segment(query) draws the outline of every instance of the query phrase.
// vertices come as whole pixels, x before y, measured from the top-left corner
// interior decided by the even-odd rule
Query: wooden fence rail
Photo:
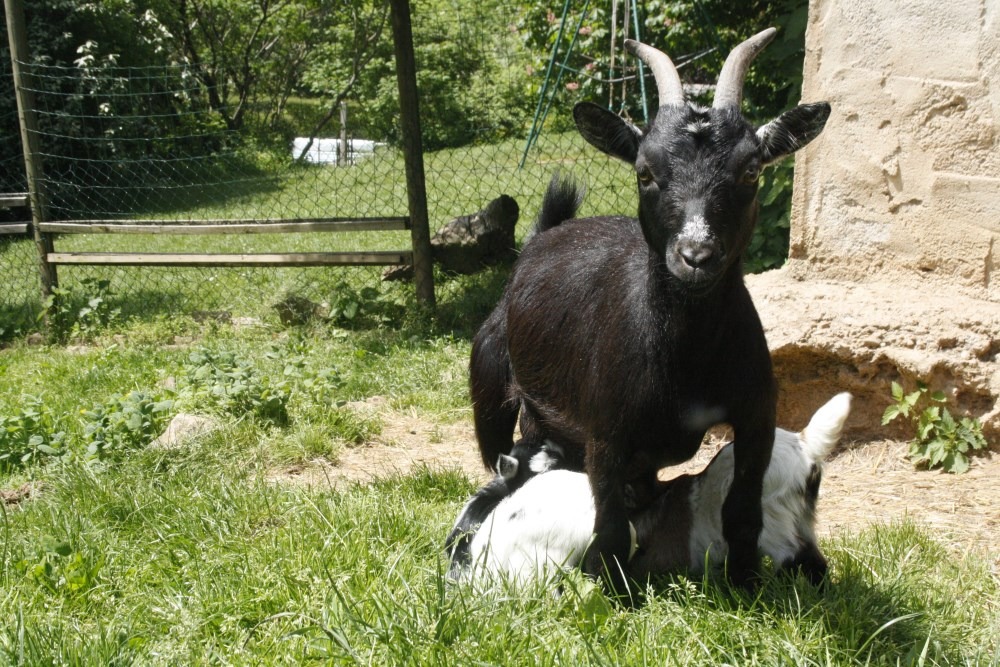
[[[59,252],[54,249],[44,258],[51,265],[109,265],[132,266],[228,267],[333,266],[368,266],[413,264],[413,252],[408,250],[344,252],[242,253],[71,252]],[[221,220],[208,220],[185,224],[160,220],[123,224],[119,221],[96,220],[65,222],[44,222],[38,224],[39,231],[45,234],[92,234],[221,235],[268,234],[404,230],[410,229],[409,217],[388,218],[268,220],[229,222]]]
[[[0,207],[29,206],[32,223],[0,224],[0,234],[32,234],[37,250],[42,298],[46,298],[58,284],[57,265],[64,264],[174,266],[362,266],[407,264],[414,267],[414,284],[417,299],[431,307],[435,304],[429,227],[426,197],[409,0],[389,0],[393,35],[407,190],[408,217],[371,219],[325,218],[290,220],[207,220],[185,225],[169,220],[122,221],[118,220],[88,220],[54,221],[48,219],[43,183],[38,121],[36,117],[31,71],[22,69],[22,64],[31,62],[21,0],[3,0],[28,191],[9,195],[0,195]],[[319,252],[257,254],[121,252],[58,252],[53,245],[60,234],[277,234],[311,232],[388,231],[410,231],[410,249],[397,251]]]

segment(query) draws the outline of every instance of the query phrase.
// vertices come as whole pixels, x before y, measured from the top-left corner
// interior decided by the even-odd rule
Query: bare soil
[[[960,475],[915,469],[908,460],[906,443],[889,440],[843,443],[825,464],[819,507],[818,527],[821,537],[855,533],[872,524],[885,524],[908,519],[927,527],[958,556],[972,552],[980,553],[991,565],[994,576],[1000,577],[1000,455],[991,452],[973,459],[970,471]],[[458,469],[479,482],[489,479],[478,454],[471,422],[441,425],[429,422],[412,413],[394,412],[377,399],[358,408],[377,411],[385,427],[377,440],[360,447],[346,449],[336,462],[319,460],[271,472],[272,480],[311,486],[341,487],[348,483],[365,483],[377,478],[406,473],[424,466],[437,470]],[[666,477],[686,472],[697,472],[705,466],[724,441],[713,437],[690,462],[666,472]]]

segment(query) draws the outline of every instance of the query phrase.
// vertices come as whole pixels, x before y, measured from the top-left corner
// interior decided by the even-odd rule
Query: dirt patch
[[[350,408],[363,412],[376,413],[383,424],[381,435],[365,445],[345,449],[335,462],[320,459],[273,471],[267,477],[273,481],[286,481],[305,486],[341,488],[346,483],[358,482],[365,483],[376,479],[407,473],[425,466],[435,470],[450,469],[461,470],[475,479],[485,481],[488,476],[482,465],[475,443],[474,431],[471,423],[449,424],[433,424],[413,413],[397,412],[382,407],[383,399],[374,398],[362,404],[348,404]]]
[[[861,444],[844,450],[825,465],[819,509],[819,526],[821,534],[828,535],[845,531],[852,531],[871,523],[882,523],[908,518],[930,527],[938,538],[960,554],[975,550],[989,554],[995,576],[1000,574],[1000,463],[1000,455],[990,452],[974,458],[969,472],[957,475],[937,471],[915,470],[907,457],[908,444],[892,441],[882,441]]]
[[[907,444],[884,439],[880,441],[848,443],[825,464],[819,507],[818,527],[821,537],[859,531],[868,525],[909,519],[932,529],[937,537],[958,555],[977,550],[988,558],[995,576],[1000,577],[1000,467],[1000,455],[990,453],[973,459],[971,470],[961,475],[915,470],[906,457]],[[320,460],[271,472],[270,480],[314,487],[341,488],[346,483],[369,481],[426,466],[435,469],[457,469],[482,482],[489,478],[480,460],[471,423],[441,425],[428,422],[414,414],[400,413],[385,409],[378,412],[385,426],[378,440],[367,445],[346,450],[336,464]],[[666,476],[701,470],[725,441],[714,437],[688,462],[671,470]]]
[[[40,484],[32,482],[28,482],[23,484],[16,488],[10,489],[0,489],[0,505],[9,506],[13,506],[31,498],[39,491]]]

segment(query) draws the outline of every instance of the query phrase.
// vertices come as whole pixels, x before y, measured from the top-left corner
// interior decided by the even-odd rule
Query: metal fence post
[[[22,65],[29,60],[26,28],[21,0],[4,0],[5,12],[19,122],[32,218],[32,233],[38,251],[41,291],[43,301],[51,295],[53,288],[58,286],[56,268],[48,262],[48,254],[53,251],[51,236],[40,231],[39,224],[45,221],[45,204],[42,180],[41,152],[38,143],[38,130],[33,89],[29,82],[30,75],[22,70]]]
[[[409,0],[390,0],[390,7],[400,104],[400,115],[402,146],[404,154],[409,212],[411,221],[411,237],[413,248],[413,258],[415,289],[418,300],[432,307],[435,303],[433,276],[420,121]]]

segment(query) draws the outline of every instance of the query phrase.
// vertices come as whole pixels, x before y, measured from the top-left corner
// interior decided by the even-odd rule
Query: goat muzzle
[[[684,262],[692,269],[706,268],[715,256],[717,248],[714,243],[695,242],[683,240],[677,244],[677,251]]]

